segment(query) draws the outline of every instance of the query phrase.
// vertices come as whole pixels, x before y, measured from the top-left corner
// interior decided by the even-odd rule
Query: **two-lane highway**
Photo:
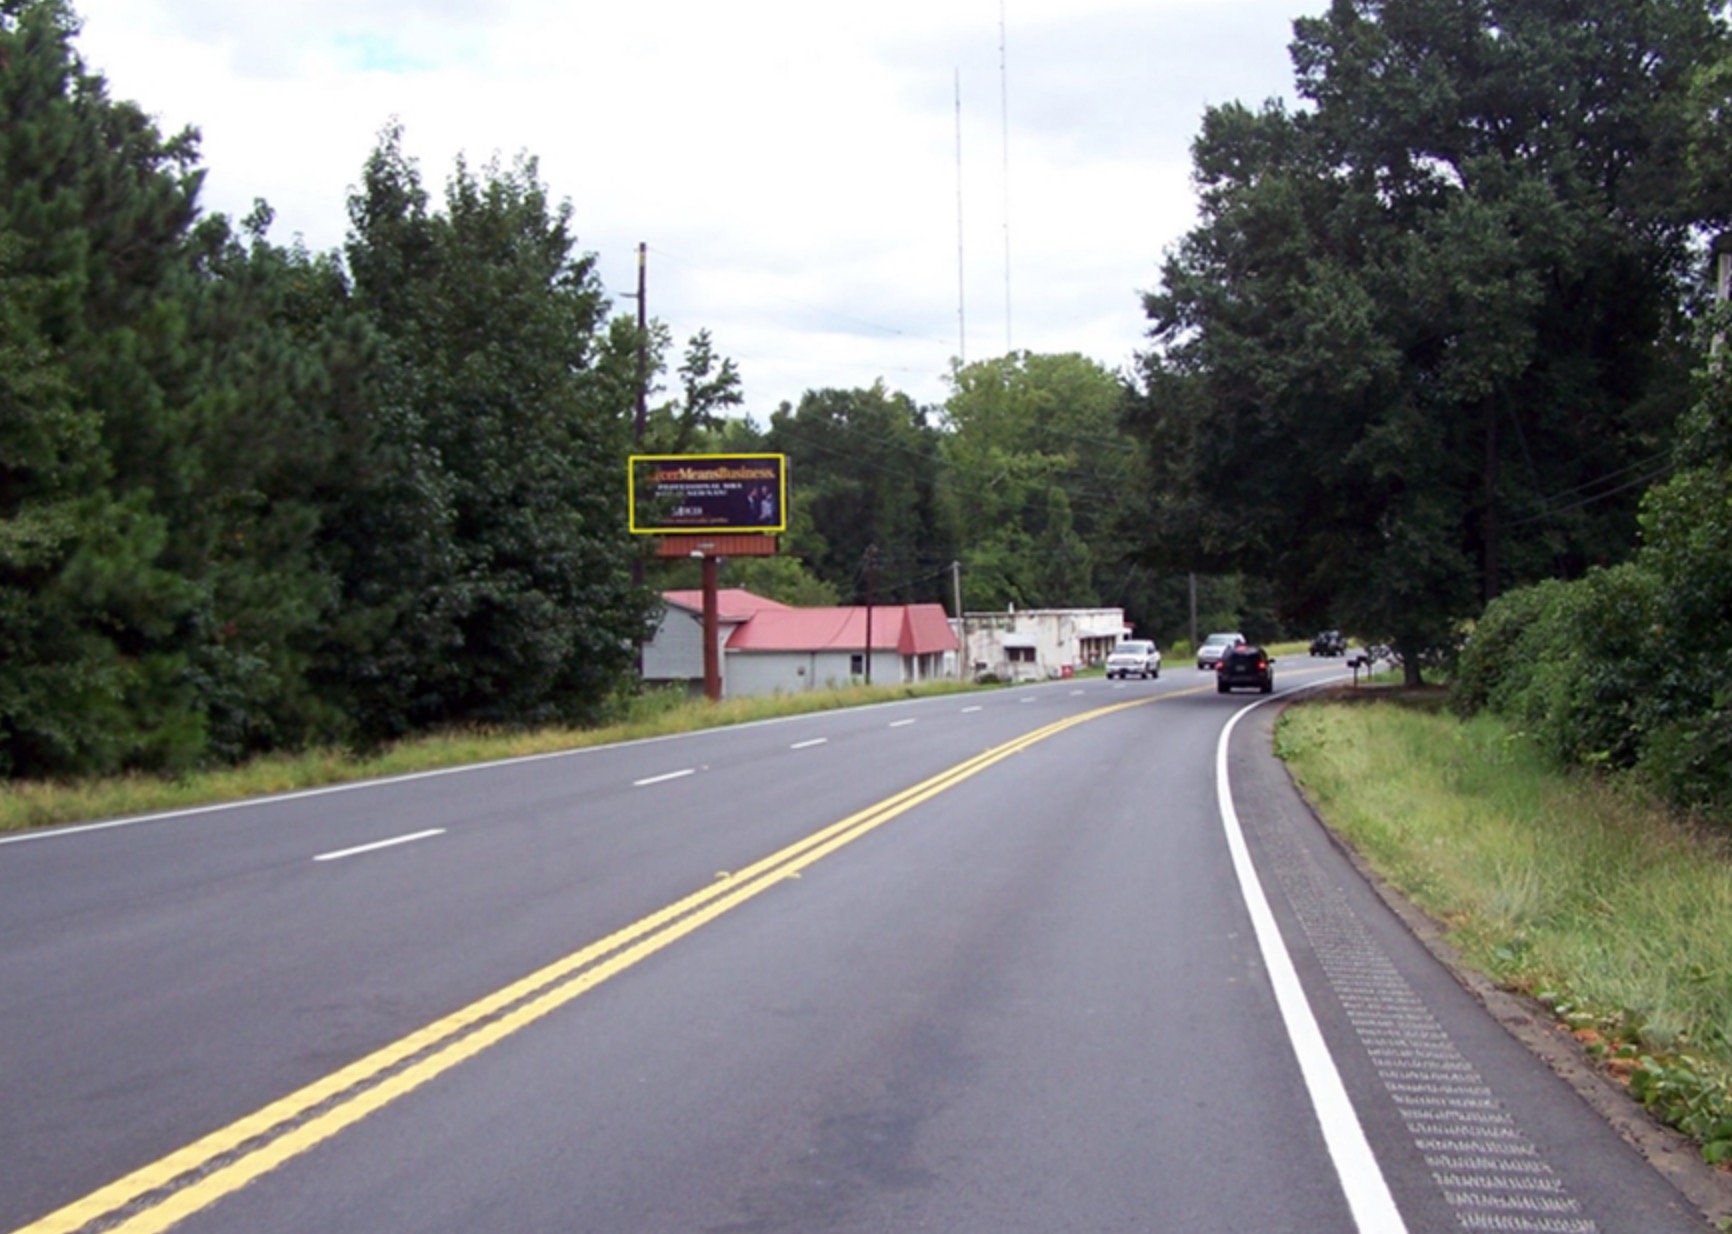
[[[1219,697],[1209,676],[1171,668],[1155,683],[1067,682],[859,709],[0,842],[0,1229],[972,1231],[1693,1230],[1702,1225],[1543,1070],[1523,1062],[1373,901],[1271,769],[1256,696]],[[1278,678],[1283,690],[1332,672],[1304,664]]]

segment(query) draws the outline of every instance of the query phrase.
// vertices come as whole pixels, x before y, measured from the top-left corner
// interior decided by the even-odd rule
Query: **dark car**
[[[1318,633],[1311,642],[1309,654],[1313,656],[1340,656],[1346,653],[1348,644],[1346,639],[1339,630],[1330,629]]]
[[[1271,693],[1273,686],[1273,659],[1260,647],[1242,645],[1231,649],[1222,655],[1216,670],[1218,692],[1227,693],[1236,688],[1257,687],[1263,694]]]

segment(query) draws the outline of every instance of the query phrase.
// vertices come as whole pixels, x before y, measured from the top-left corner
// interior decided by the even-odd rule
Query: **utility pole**
[[[953,561],[951,566],[957,631],[961,645],[958,655],[956,676],[960,680],[963,674],[963,665],[966,659],[967,647],[967,629],[962,596],[960,561]]]
[[[1189,614],[1190,638],[1194,655],[1198,644],[1197,585],[1196,573],[1192,570],[1189,574]]]
[[[641,241],[638,247],[637,288],[636,292],[638,341],[637,364],[637,399],[634,423],[634,444],[641,445],[647,426],[647,396],[648,374],[646,285],[647,281],[647,243]]]
[[[647,383],[648,379],[646,289],[647,244],[641,241],[638,247],[637,289],[635,298],[637,303],[638,340],[636,409],[633,424],[633,450],[641,448],[647,425]],[[645,580],[645,565],[642,553],[636,553],[632,561],[632,582],[634,587],[641,587]],[[636,651],[636,663],[640,683],[643,675],[643,643],[639,641]],[[706,689],[710,683],[706,670]]]
[[[1483,539],[1483,562],[1482,599],[1486,604],[1498,596],[1500,571],[1497,490],[1499,471],[1499,451],[1498,428],[1499,397],[1494,391],[1484,397],[1484,446],[1483,477],[1484,505],[1482,533]]]

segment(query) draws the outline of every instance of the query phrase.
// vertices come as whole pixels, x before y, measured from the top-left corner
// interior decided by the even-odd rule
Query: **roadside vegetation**
[[[829,710],[976,689],[971,683],[928,682],[917,685],[858,686],[711,703],[678,689],[657,690],[615,702],[606,720],[594,726],[513,731],[466,729],[408,739],[367,753],[335,747],[256,758],[242,765],[188,773],[174,778],[145,773],[73,780],[0,782],[0,833],[77,821],[111,819],[484,762],[585,748]]]
[[[914,685],[857,686],[709,702],[674,687],[617,697],[594,726],[528,729],[468,728],[418,736],[370,750],[332,746],[291,753],[261,755],[239,765],[189,771],[176,776],[141,771],[120,775],[37,780],[0,781],[0,833],[74,822],[124,817],[491,761],[579,749],[829,710],[995,687],[998,682],[930,681]],[[1192,652],[1183,640],[1164,655],[1166,667],[1183,666]],[[1272,644],[1273,655],[1304,655],[1304,643]],[[1078,678],[1102,677],[1102,668],[1080,669]]]
[[[1560,770],[1538,740],[1499,717],[1483,713],[1464,721],[1448,713],[1445,692],[1379,688],[1289,709],[1277,726],[1276,749],[1331,827],[1384,878],[1447,929],[1464,962],[1506,987],[1538,999],[1656,1116],[1695,1139],[1710,1163],[1732,1165],[1732,838],[1690,820],[1629,781]]]
[[[1732,690],[1725,668],[1732,649],[1732,386],[1721,367],[1708,367],[1698,378],[1698,399],[1683,422],[1668,478],[1643,495],[1639,545],[1631,560],[1569,580],[1551,579],[1509,592],[1487,605],[1458,664],[1451,704],[1460,715],[1494,713],[1533,737],[1547,756],[1562,765],[1608,769],[1642,781],[1678,807],[1732,829]],[[1732,319],[1723,305],[1713,322],[1722,332]]]

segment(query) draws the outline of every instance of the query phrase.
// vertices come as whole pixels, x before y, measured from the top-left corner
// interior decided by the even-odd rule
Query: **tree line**
[[[239,223],[200,212],[196,134],[161,135],[135,104],[115,101],[74,51],[75,17],[65,4],[6,2],[0,16],[0,354],[0,773],[17,777],[179,767],[315,742],[373,743],[435,725],[578,721],[595,711],[626,672],[653,604],[633,579],[618,467],[627,447],[636,350],[619,346],[591,257],[576,252],[569,207],[552,203],[532,160],[457,167],[436,207],[394,129],[384,133],[349,202],[350,233],[341,256],[272,244],[265,204]]]

